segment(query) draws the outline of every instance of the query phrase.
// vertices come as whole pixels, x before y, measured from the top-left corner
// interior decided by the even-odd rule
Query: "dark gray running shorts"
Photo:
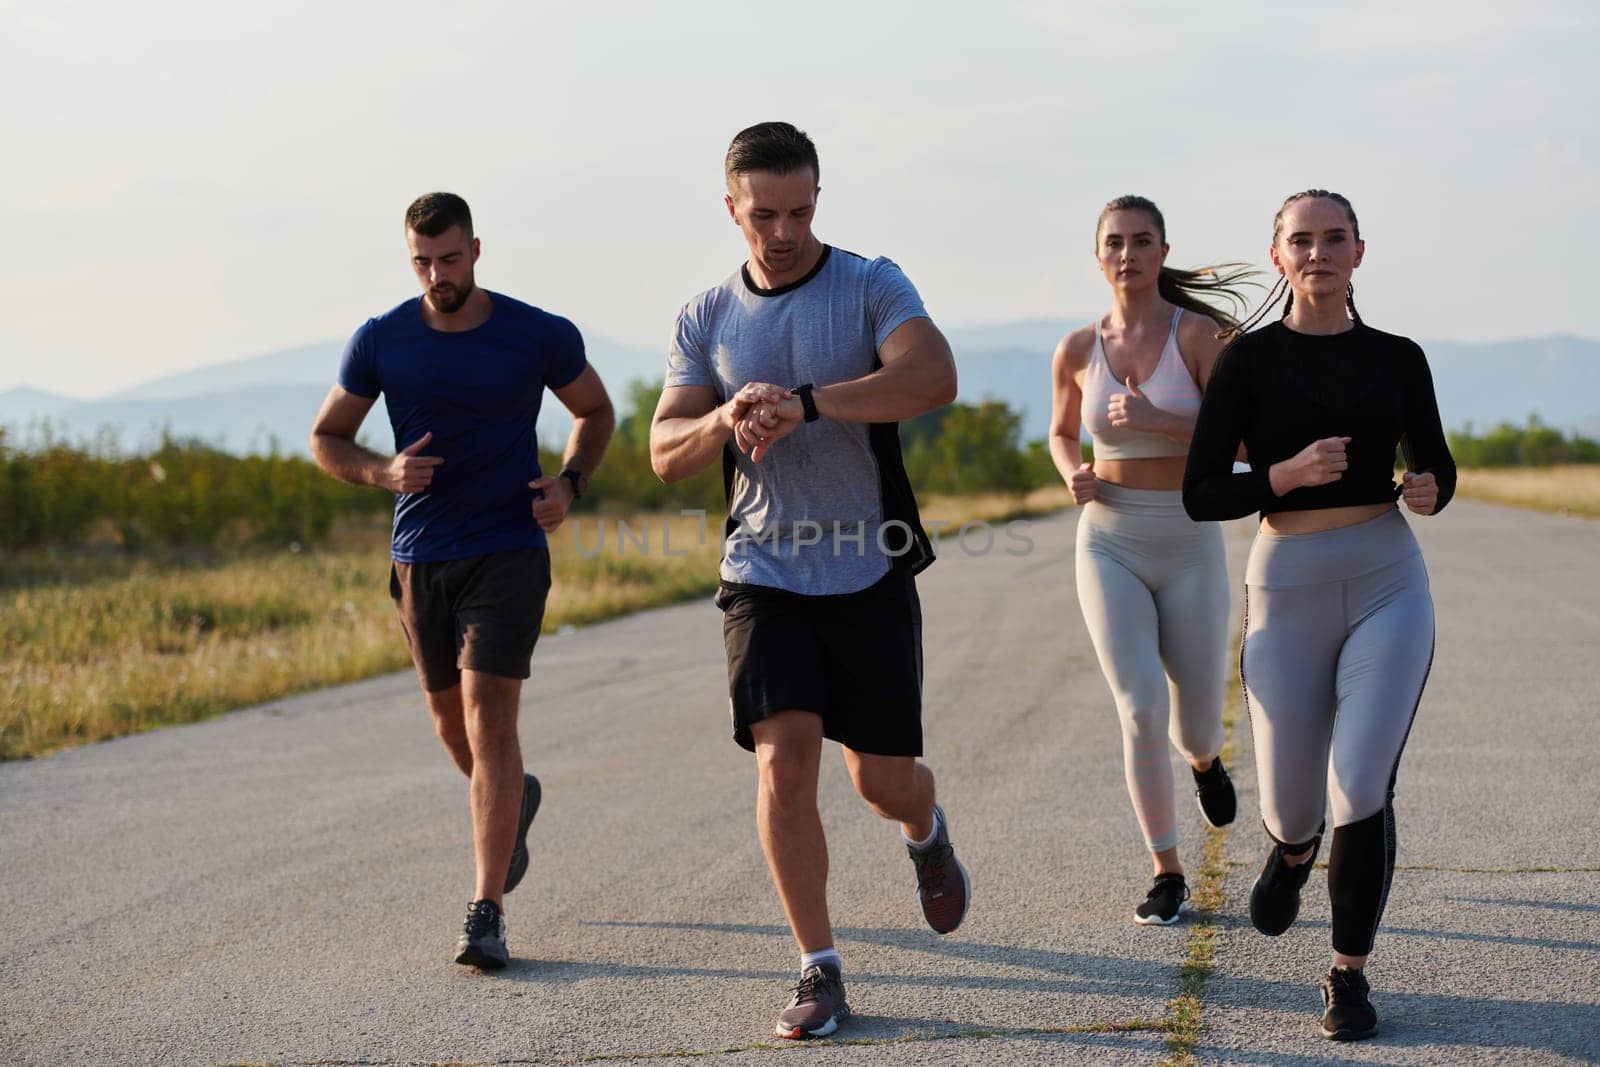
[[[885,577],[863,591],[841,595],[807,596],[768,587],[722,582],[715,603],[723,610],[734,738],[745,749],[755,751],[750,725],[786,709],[807,711],[821,716],[824,736],[864,755],[917,756],[922,754],[921,698],[922,678],[921,611],[913,576],[893,567]]]
[[[540,632],[551,581],[549,549],[541,546],[448,561],[410,563],[392,562],[389,588],[423,689],[432,693],[458,685],[462,669],[519,679],[529,678],[531,657]]]

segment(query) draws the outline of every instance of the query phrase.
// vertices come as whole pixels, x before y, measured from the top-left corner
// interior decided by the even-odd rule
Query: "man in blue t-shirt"
[[[524,773],[517,726],[521,688],[541,626],[551,576],[546,534],[558,528],[604,454],[614,427],[613,409],[600,378],[586,360],[582,338],[570,321],[475,285],[474,266],[481,252],[466,202],[451,193],[431,193],[418,198],[406,212],[405,229],[411,261],[424,293],[365,323],[347,343],[336,383],[318,413],[309,441],[316,463],[339,480],[396,492],[390,590],[438,735],[457,766],[468,776],[476,863],[475,891],[455,961],[495,969],[508,963],[502,897],[520,882],[530,862],[525,837],[541,799],[538,780]],[[536,421],[547,386],[575,417],[561,472],[553,478],[540,470]],[[397,454],[379,454],[354,441],[363,420],[380,394],[385,397]]]
[[[890,259],[863,257],[822,244],[810,230],[819,188],[817,151],[808,136],[788,123],[762,123],[736,135],[726,157],[727,211],[745,236],[750,256],[737,272],[688,302],[679,316],[651,432],[652,465],[666,482],[686,477],[721,461],[729,505],[718,604],[722,608],[735,741],[757,755],[757,831],[800,954],[800,980],[774,1028],[781,1038],[826,1037],[849,1012],[826,902],[827,849],[816,800],[823,738],[839,742],[856,789],[879,814],[900,824],[915,867],[923,916],[935,931],[947,934],[961,924],[970,895],[966,871],[954,855],[931,769],[923,764],[921,615],[913,575],[933,561],[903,463],[896,423],[942,406],[955,397],[956,373],[950,346],[928,316],[915,287]]]

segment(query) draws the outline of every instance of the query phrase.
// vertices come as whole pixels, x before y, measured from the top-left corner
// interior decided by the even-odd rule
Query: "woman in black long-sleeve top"
[[[1250,897],[1251,922],[1264,934],[1279,935],[1292,924],[1325,827],[1325,805],[1334,815],[1329,868],[1334,966],[1323,980],[1323,1035],[1342,1041],[1372,1036],[1378,1028],[1363,972],[1392,880],[1396,839],[1392,801],[1395,773],[1432,662],[1433,608],[1420,550],[1395,501],[1419,515],[1437,514],[1451,497],[1456,480],[1425,357],[1415,342],[1364,325],[1356,312],[1350,279],[1364,252],[1353,207],[1340,195],[1314,189],[1288,198],[1275,219],[1271,257],[1290,295],[1281,321],[1241,336],[1220,355],[1202,402],[1186,465],[1182,500],[1191,519],[1210,522],[1259,512],[1263,522],[1248,559],[1241,673],[1254,736],[1263,821],[1274,844]],[[1399,486],[1392,481],[1397,445],[1408,467]],[[1233,461],[1243,443],[1252,469],[1235,474]]]

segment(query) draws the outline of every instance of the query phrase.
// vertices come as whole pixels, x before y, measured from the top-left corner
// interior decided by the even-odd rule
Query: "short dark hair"
[[[464,199],[454,194],[445,192],[431,192],[423,195],[414,200],[408,208],[405,216],[406,228],[424,237],[438,237],[453,226],[460,226],[465,236],[473,237],[473,227],[470,209]]]
[[[739,132],[730,144],[725,161],[725,175],[730,186],[737,175],[758,171],[787,175],[808,167],[820,185],[820,168],[816,147],[805,132],[786,122],[766,122],[751,126]]]

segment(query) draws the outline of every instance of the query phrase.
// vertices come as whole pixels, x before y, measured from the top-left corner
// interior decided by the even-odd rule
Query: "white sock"
[[[830,946],[824,949],[813,952],[803,953],[800,962],[800,968],[802,975],[810,967],[818,965],[828,965],[842,972],[842,961],[836,947]]]
[[[942,819],[942,813],[936,804],[934,811],[933,827],[927,838],[920,842],[914,841],[902,831],[903,840],[914,849],[921,850],[928,848],[933,844],[937,836]]]

